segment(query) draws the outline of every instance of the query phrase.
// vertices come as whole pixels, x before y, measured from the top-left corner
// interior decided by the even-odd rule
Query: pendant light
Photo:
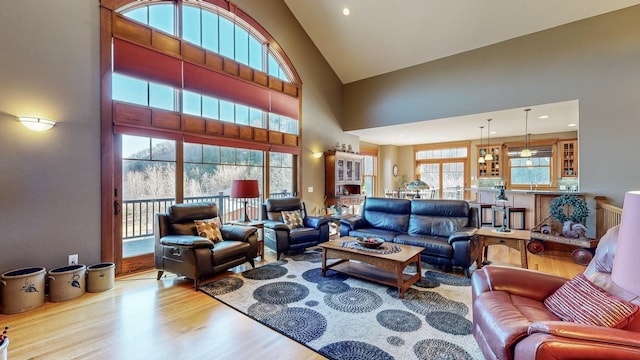
[[[483,150],[482,149],[482,135],[484,126],[480,126],[480,130],[481,134],[480,139],[480,146],[479,151]],[[479,153],[478,163],[482,164],[486,162],[485,161],[484,156],[483,156],[480,154]]]
[[[524,110],[525,112],[525,148],[520,152],[520,156],[523,157],[531,157],[531,152],[529,148],[529,144],[528,123],[528,113],[531,109],[529,108]]]
[[[490,123],[492,119],[489,119],[487,120],[488,124],[488,135],[487,152],[484,158],[485,161],[493,161],[492,148],[491,150],[490,143]]]

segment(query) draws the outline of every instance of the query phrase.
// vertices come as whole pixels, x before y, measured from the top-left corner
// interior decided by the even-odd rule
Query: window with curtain
[[[231,149],[236,146],[238,151],[258,152],[261,156],[251,156],[251,161],[260,157],[260,174],[251,174],[262,181],[269,179],[266,185],[273,185],[276,192],[285,190],[293,194],[296,175],[292,163],[297,160],[300,145],[285,138],[282,145],[297,145],[292,153],[280,152],[285,148],[271,145],[275,139],[271,133],[247,133],[260,135],[263,145],[247,136],[244,130],[209,127],[208,119],[298,136],[300,132],[298,97],[287,96],[287,82],[277,91],[279,83],[270,81],[262,86],[244,80],[242,70],[235,75],[243,79],[235,79],[231,76],[226,61],[222,60],[223,67],[219,69],[210,64],[209,52],[220,55],[257,70],[256,80],[263,71],[265,76],[272,76],[284,82],[294,81],[293,72],[283,62],[283,56],[276,53],[269,45],[270,38],[260,29],[253,28],[254,21],[231,13],[207,1],[191,4],[178,1],[157,1],[153,2],[134,2],[118,11],[125,18],[150,27],[162,37],[165,33],[205,51],[204,67],[193,64],[189,53],[180,48],[181,57],[174,57],[171,48],[157,50],[135,43],[143,40],[131,30],[118,33],[113,40],[113,67],[111,86],[112,100],[151,108],[151,127],[181,127],[194,116],[206,120],[198,129],[201,133],[238,139],[231,142],[224,141],[217,147]],[[211,153],[216,141],[207,139],[203,144],[184,142],[184,197],[202,195],[205,187],[211,184],[207,177],[223,165],[211,161]],[[182,114],[179,124],[169,115],[155,112],[154,108]],[[131,118],[131,110],[125,107],[123,112],[116,109],[115,117]],[[199,145],[201,158],[196,162],[193,153]],[[198,176],[206,176],[201,178],[207,185],[195,185]],[[262,169],[272,163],[273,169],[266,172]],[[198,142],[198,137],[190,137],[189,142]],[[149,120],[135,124],[149,126]],[[273,147],[273,155],[266,156]],[[157,121],[155,116],[165,116]],[[164,121],[175,121],[168,125]],[[241,144],[246,141],[246,148]]]
[[[218,13],[219,9],[209,9],[183,3],[181,10],[182,18],[178,25],[175,21],[175,6],[173,2],[161,2],[154,4],[145,5],[121,12],[126,17],[172,35],[178,35],[177,28],[181,27],[182,39],[200,47],[234,60],[258,70],[263,71],[284,81],[293,81],[287,75],[287,71],[281,66],[272,53],[267,53],[265,62],[265,44],[266,40],[256,37],[257,30],[252,29],[251,33],[246,29],[249,25],[236,23],[227,17]]]
[[[113,59],[111,89],[113,100],[248,126],[266,129],[285,134],[299,136],[299,102],[300,96],[299,79],[288,66],[289,62],[269,45],[274,40],[262,31],[251,27],[248,23],[257,24],[252,20],[246,19],[205,1],[196,4],[190,4],[179,1],[158,1],[154,2],[133,2],[119,13],[124,18],[114,17]],[[297,138],[285,137],[278,141],[278,135],[260,133],[256,136],[258,141],[290,146],[299,145]],[[186,126],[175,122],[172,126],[181,128]],[[152,112],[150,116],[162,116]],[[225,2],[231,9],[237,9]],[[138,26],[136,22],[148,27]]]
[[[300,146],[300,118],[301,80],[284,51],[261,25],[233,4],[225,0],[186,1],[182,0],[100,0],[101,134],[102,149],[113,157],[103,157],[101,195],[103,209],[118,215],[120,202],[137,204],[134,210],[123,211],[123,222],[119,223],[117,217],[101,217],[102,239],[103,258],[115,261],[118,274],[153,266],[152,250],[132,254],[126,249],[132,238],[150,235],[149,219],[173,202],[217,201],[225,219],[232,220],[240,215],[244,204],[228,197],[229,180],[236,177],[259,179],[262,196],[248,205],[252,218],[257,218],[259,205],[272,182],[296,192]],[[149,158],[137,159],[125,148],[137,137],[149,139]],[[290,164],[276,163],[272,172],[268,163],[273,153],[286,155]],[[166,143],[173,144],[173,159],[162,159],[163,153],[156,151]],[[280,173],[289,178],[278,181],[270,178],[272,173]],[[132,261],[123,261],[131,255],[135,255]],[[140,193],[149,199],[138,199]],[[119,157],[122,149],[126,158]]]

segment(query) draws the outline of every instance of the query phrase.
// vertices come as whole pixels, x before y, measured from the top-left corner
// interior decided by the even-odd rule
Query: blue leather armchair
[[[301,250],[329,240],[329,225],[330,219],[326,217],[307,216],[306,205],[298,198],[271,198],[266,200],[262,206],[261,219],[264,223],[264,245],[277,252],[277,259],[279,259],[281,254],[288,251]],[[291,228],[284,223],[282,215],[282,211],[293,211],[300,210],[303,221],[303,227]]]

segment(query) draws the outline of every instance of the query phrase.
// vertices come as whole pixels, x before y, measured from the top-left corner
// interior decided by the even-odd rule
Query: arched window
[[[181,19],[180,24],[175,24],[176,14],[176,6],[171,2],[149,4],[145,3],[121,9],[121,14],[131,19],[156,29],[181,38],[195,45],[234,60],[255,69],[266,72],[270,75],[288,82],[292,82],[296,80],[287,77],[287,73],[272,54],[268,52],[268,41],[264,36],[244,22],[231,20],[229,14],[224,14],[222,9],[215,7],[211,8],[185,4],[181,7]]]
[[[112,158],[103,157],[102,201],[104,214],[123,212],[120,218],[103,217],[103,260],[116,261],[118,273],[132,270],[127,263],[127,237],[144,237],[149,230],[149,214],[137,214],[137,199],[125,199],[136,189],[145,191],[145,209],[152,215],[174,202],[220,201],[224,220],[232,220],[238,206],[229,197],[228,186],[232,178],[259,178],[262,196],[251,205],[257,209],[264,198],[298,193],[300,141],[300,117],[301,81],[288,58],[267,31],[233,4],[223,0],[171,0],[153,1],[101,0],[102,149],[104,154],[112,153]],[[130,159],[124,149],[135,141],[144,142],[146,150],[132,155],[148,154],[152,158],[174,153],[170,166],[163,163],[142,164],[136,157]],[[154,186],[127,183],[139,179],[149,185],[153,174]],[[163,198],[156,197],[150,187],[163,188],[156,192]],[[145,262],[135,259],[136,266]]]
[[[114,100],[244,125],[267,129],[288,134],[299,135],[296,104],[290,101],[288,110],[278,109],[271,111],[272,100],[258,90],[244,85],[242,90],[231,93],[216,86],[192,79],[203,69],[182,66],[174,61],[136,47],[129,42],[131,36],[126,36],[123,43],[117,36],[114,42],[115,64],[112,81],[112,96]],[[260,72],[267,71],[266,75],[288,82],[287,72],[270,51],[267,38],[240,19],[221,9],[203,2],[206,7],[163,1],[154,3],[135,2],[117,10],[124,17],[185,41],[196,46],[202,50],[223,56],[222,61],[233,59],[236,64],[243,65]],[[133,55],[149,56],[153,61],[167,64],[169,73],[143,67],[146,62]],[[181,14],[181,20],[176,23],[177,13]],[[215,81],[217,77],[212,75],[210,80]],[[153,46],[153,33],[151,39]]]

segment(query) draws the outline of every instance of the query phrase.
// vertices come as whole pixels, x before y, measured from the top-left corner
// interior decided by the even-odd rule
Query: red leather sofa
[[[569,280],[536,271],[510,267],[488,266],[474,272],[472,278],[473,315],[474,336],[486,359],[516,360],[525,359],[640,359],[640,315],[625,320],[629,323],[623,328],[613,328],[563,321],[545,307],[544,300]],[[585,271],[584,274],[590,281],[610,294],[640,306],[640,298],[617,286],[610,278],[617,235],[617,227],[610,230],[600,242],[594,258]]]

